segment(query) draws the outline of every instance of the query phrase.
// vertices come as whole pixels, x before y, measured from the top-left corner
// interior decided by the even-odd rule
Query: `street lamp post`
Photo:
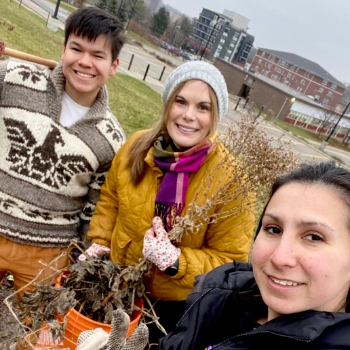
[[[326,140],[323,141],[319,148],[319,149],[324,150],[328,144],[328,142],[331,136],[332,136],[336,129],[340,121],[346,112],[349,106],[350,106],[350,101],[339,118],[337,122],[334,126],[326,139]]]
[[[175,47],[177,47],[177,40],[178,32],[180,28],[180,26],[179,25],[175,25],[174,32],[174,36],[172,41],[172,45]]]
[[[286,97],[284,102],[276,117],[276,119],[278,119],[282,111],[290,97]],[[294,96],[291,100],[291,102],[294,102],[295,100]]]
[[[57,19],[58,9],[59,11],[60,1],[62,0],[57,0],[57,1],[54,13],[52,17],[56,19]]]
[[[204,50],[203,50],[201,55],[200,60],[202,60],[205,50],[206,51],[208,44],[209,43],[214,31],[215,31],[216,27],[219,22],[219,20],[222,18],[219,16],[216,21],[211,31],[208,41],[206,43]]]

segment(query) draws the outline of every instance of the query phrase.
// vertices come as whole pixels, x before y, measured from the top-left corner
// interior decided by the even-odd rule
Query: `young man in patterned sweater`
[[[115,76],[119,62],[118,56],[124,43],[120,25],[117,19],[101,9],[91,7],[78,10],[71,15],[66,22],[64,46],[60,62],[54,70],[24,61],[12,60],[0,60],[0,280],[8,270],[13,274],[15,290],[19,290],[34,278],[44,266],[39,260],[48,263],[60,255],[73,239],[83,239],[99,196],[100,189],[115,153],[125,141],[124,132],[108,106],[108,96],[105,84],[109,76]],[[66,264],[66,258],[59,262],[58,268]]]

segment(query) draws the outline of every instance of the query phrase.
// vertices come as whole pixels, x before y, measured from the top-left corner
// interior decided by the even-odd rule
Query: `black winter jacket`
[[[256,284],[250,264],[234,262],[225,264],[200,277],[196,287],[187,299],[188,308],[184,315],[178,323],[175,330],[159,341],[159,350],[203,350],[211,346],[216,350],[241,349],[343,349],[350,349],[350,313],[340,313],[320,312],[311,310],[298,313],[280,316],[262,325],[258,324],[256,320],[267,314],[267,308],[260,297],[259,289]]]

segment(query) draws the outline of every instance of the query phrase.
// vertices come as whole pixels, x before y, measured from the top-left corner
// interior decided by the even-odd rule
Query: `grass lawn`
[[[5,42],[7,47],[49,59],[59,61],[63,45],[64,37],[63,31],[59,29],[55,34],[46,27],[46,21],[42,18],[23,7],[19,7],[18,3],[5,0],[0,0],[0,40]],[[162,104],[161,103],[160,95],[142,82],[129,76],[117,73],[115,77],[111,77],[107,84],[111,110],[117,117],[128,136],[138,130],[147,128],[153,125],[159,117]]]

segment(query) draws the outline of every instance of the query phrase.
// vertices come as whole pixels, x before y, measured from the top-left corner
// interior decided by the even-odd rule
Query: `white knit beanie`
[[[207,83],[214,91],[217,97],[218,102],[219,118],[220,120],[226,114],[228,107],[228,95],[227,86],[224,77],[218,69],[211,64],[201,61],[188,61],[175,69],[168,77],[165,82],[162,98],[162,102],[165,103],[179,84],[185,81],[192,80],[201,80]]]

